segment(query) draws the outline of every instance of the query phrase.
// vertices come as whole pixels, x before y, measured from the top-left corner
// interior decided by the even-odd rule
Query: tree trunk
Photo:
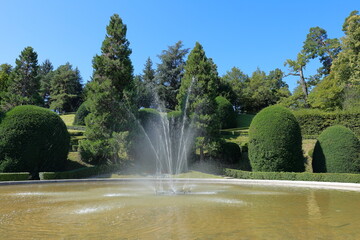
[[[304,76],[303,71],[303,67],[301,67],[299,71],[300,81],[300,85],[301,83],[302,90],[304,94],[305,104],[307,106],[308,90],[308,89]]]
[[[204,149],[202,144],[200,147],[200,162],[203,162],[204,160]]]

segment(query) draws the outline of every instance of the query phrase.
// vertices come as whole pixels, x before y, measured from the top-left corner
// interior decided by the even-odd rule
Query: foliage
[[[50,95],[51,85],[53,74],[53,66],[50,60],[46,59],[39,67],[38,76],[39,74],[40,82],[40,91],[41,99],[42,97],[44,103],[44,107],[49,108],[50,106]]]
[[[182,110],[183,113],[191,119],[192,125],[196,132],[197,141],[197,145],[200,149],[200,158],[203,159],[204,155],[203,151],[205,146],[215,139],[217,137],[219,128],[219,123],[216,118],[216,103],[215,99],[219,85],[219,80],[216,69],[216,65],[212,61],[206,57],[203,47],[197,42],[195,46],[189,55],[186,63],[184,76],[181,82],[181,86],[177,98],[179,102],[178,109],[176,110]]]
[[[136,88],[137,107],[140,108],[142,107],[147,108],[154,106],[154,102],[155,100],[154,96],[154,92],[153,92],[156,87],[155,76],[155,71],[152,67],[153,63],[149,57],[146,62],[143,70],[143,74],[135,77],[134,81]]]
[[[0,67],[0,100],[1,102],[5,94],[6,94],[11,81],[10,76],[12,72],[12,66],[8,64],[1,64]]]
[[[250,126],[249,133],[249,157],[253,171],[263,171],[267,172],[276,171],[292,171],[299,172],[304,171],[304,159],[302,153],[302,142],[300,126],[292,113],[286,108],[279,106],[272,106],[264,109],[255,116]]]
[[[293,112],[296,118],[299,123],[303,135],[313,135],[317,136],[321,134],[322,131],[331,126],[340,124],[350,129],[358,136],[360,136],[360,125],[359,121],[360,117],[360,112],[344,111],[325,112],[320,110],[314,109],[304,109],[298,110]]]
[[[315,148],[313,154],[313,159],[312,164],[314,172],[345,173],[360,173],[360,144],[359,140],[350,129],[340,125],[336,125],[328,128],[321,133],[316,143]]]
[[[40,175],[40,179],[42,180],[63,179],[76,179],[87,178],[97,176],[103,174],[111,173],[122,169],[122,166],[118,164],[112,164],[110,165],[105,165],[89,167],[78,168],[78,169],[62,172],[41,172]]]
[[[7,112],[0,125],[0,152],[1,170],[5,172],[24,171],[30,172],[35,179],[39,171],[55,171],[63,169],[66,164],[70,138],[64,123],[58,115],[46,109],[34,106],[27,105],[16,107]]]
[[[314,90],[313,96],[309,96],[309,100],[312,106],[313,107],[328,110],[334,110],[339,108],[343,108],[344,98],[346,89],[357,88],[360,84],[360,71],[358,66],[360,65],[360,16],[358,11],[353,11],[345,20],[343,28],[345,35],[342,40],[341,47],[343,49],[337,56],[332,65],[330,74],[325,78],[322,81]]]
[[[76,112],[74,120],[73,125],[85,125],[85,119],[88,115],[90,113],[89,108],[87,105],[87,102],[83,102],[79,107]]]
[[[37,54],[32,47],[26,47],[21,53],[18,59],[16,59],[16,65],[12,73],[11,78],[11,82],[5,95],[2,103],[2,107],[4,110],[8,110],[15,106],[29,104],[38,105],[42,105],[42,100],[39,94],[40,84],[38,74],[38,65]]]
[[[231,142],[224,142],[221,147],[221,162],[226,163],[232,164],[239,163],[241,158],[241,150],[238,144]]]
[[[309,181],[332,182],[337,182],[356,183],[360,183],[360,174],[336,173],[313,173],[305,172],[301,173],[289,172],[251,172],[232,169],[228,168],[224,170],[226,176],[242,179],[253,179],[276,180],[280,180],[303,181]]]
[[[50,95],[50,108],[55,110],[60,113],[69,112],[74,112],[78,108],[81,103],[82,86],[81,81],[81,77],[78,68],[73,69],[70,63],[65,64],[60,66],[53,72],[51,80]]]
[[[102,54],[94,56],[93,63],[94,72],[92,80],[87,87],[87,100],[90,113],[86,118],[86,140],[81,141],[80,146],[80,152],[84,161],[91,162],[99,164],[109,162],[116,162],[120,161],[118,154],[119,149],[113,137],[113,133],[131,130],[131,117],[133,110],[133,99],[134,90],[133,81],[133,67],[130,58],[131,50],[129,47],[129,42],[126,38],[127,27],[116,13],[115,14],[110,18],[110,22],[106,29],[107,33],[102,45]]]
[[[161,62],[157,67],[156,76],[156,81],[158,84],[158,89],[157,89],[160,101],[164,103],[165,108],[169,109],[174,110],[178,103],[177,94],[178,96],[180,86],[184,73],[185,62],[184,58],[190,50],[188,48],[184,49],[182,41],[178,41],[174,46],[169,46],[167,50],[163,50],[161,54],[158,56]]]
[[[230,102],[225,98],[221,96],[219,96],[215,98],[215,100],[217,104],[217,108],[216,113],[218,117],[218,121],[220,122],[220,128],[223,129],[232,128],[236,127],[236,114]]]
[[[27,180],[31,177],[29,173],[28,172],[25,172],[21,173],[0,173],[0,181],[22,181]]]
[[[144,128],[150,121],[153,125],[154,122],[155,124],[159,123],[161,117],[159,112],[155,109],[149,108],[146,108],[138,110],[138,115],[140,122]]]

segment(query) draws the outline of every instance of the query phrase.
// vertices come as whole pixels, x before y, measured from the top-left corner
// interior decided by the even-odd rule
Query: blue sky
[[[202,44],[208,57],[212,58],[218,67],[218,71],[221,76],[235,66],[250,75],[258,67],[267,72],[276,68],[286,69],[283,64],[287,58],[295,58],[300,50],[310,27],[318,26],[326,29],[330,38],[344,36],[341,30],[344,20],[352,10],[360,10],[359,0],[295,1],[188,0],[177,1],[165,0],[140,1],[136,0],[103,0],[99,1],[83,0],[0,0],[0,28],[2,32],[0,39],[0,63],[8,63],[14,66],[15,60],[26,46],[32,46],[38,54],[39,64],[49,58],[55,68],[68,62],[79,68],[84,82],[88,81],[92,73],[92,59],[95,54],[100,54],[101,44],[106,33],[106,27],[112,14],[118,13],[128,28],[127,37],[133,52],[131,56],[135,74],[141,73],[146,60],[149,56],[155,64],[159,62],[158,55],[169,46],[175,44],[178,40],[182,40],[186,48],[193,48],[197,40]],[[307,69],[307,74],[314,73],[317,64],[315,60]],[[291,90],[296,84],[296,78],[286,78]]]

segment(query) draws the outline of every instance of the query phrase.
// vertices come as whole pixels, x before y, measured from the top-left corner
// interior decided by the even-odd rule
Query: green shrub
[[[76,112],[73,125],[85,125],[85,118],[90,112],[87,106],[87,102],[83,102],[79,107],[77,111]]]
[[[360,172],[360,143],[358,139],[352,131],[344,126],[337,125],[328,128],[320,135],[316,143],[315,148],[313,154],[313,159],[312,164],[314,172],[345,173],[356,173]]]
[[[149,108],[145,108],[138,110],[138,117],[142,126],[145,128],[150,124],[159,123],[161,120],[161,116],[159,112],[155,109]]]
[[[242,179],[251,179],[274,180],[281,180],[304,181],[310,181],[333,182],[359,183],[360,183],[360,174],[336,173],[314,173],[304,172],[300,173],[288,172],[253,172],[245,171],[234,169],[228,169],[228,168],[224,170],[225,175],[230,177]]]
[[[300,125],[302,132],[303,136],[308,135],[313,135],[318,136],[327,128],[334,125],[342,125],[350,129],[358,136],[360,136],[360,112],[343,111],[327,112],[322,111],[314,109],[304,109],[293,112]]]
[[[222,144],[222,154],[221,158],[222,162],[231,164],[238,163],[240,162],[241,156],[241,151],[239,145],[235,143],[231,142],[226,142]]]
[[[117,164],[114,164],[110,165],[103,165],[92,167],[86,167],[64,172],[41,172],[40,175],[40,179],[42,180],[63,179],[76,179],[87,178],[103,174],[110,173],[120,170],[121,170],[121,165]]]
[[[70,136],[64,123],[56,113],[41,107],[27,105],[16,107],[6,113],[0,125],[0,171],[7,172],[30,172],[33,178],[38,178],[38,172],[43,171],[57,171],[65,168],[67,160],[67,156],[69,149]]]
[[[30,174],[26,172],[24,173],[0,173],[0,181],[21,181],[28,180],[30,178]]]
[[[215,98],[217,105],[216,113],[220,122],[220,128],[223,129],[231,128],[235,128],[237,124],[236,119],[236,114],[231,103],[225,98],[221,96],[219,96]]]
[[[249,132],[249,145],[248,149],[250,162],[253,170],[255,171],[272,172],[282,171],[299,172],[304,171],[304,158],[302,154],[302,141],[300,128],[293,114],[287,109],[283,107],[274,105],[266,108],[259,112],[252,121]]]

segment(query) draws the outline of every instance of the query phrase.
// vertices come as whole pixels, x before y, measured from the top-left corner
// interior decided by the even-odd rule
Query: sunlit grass
[[[75,118],[75,114],[66,114],[64,115],[60,115],[60,116],[64,122],[66,126],[73,126],[74,118]]]

